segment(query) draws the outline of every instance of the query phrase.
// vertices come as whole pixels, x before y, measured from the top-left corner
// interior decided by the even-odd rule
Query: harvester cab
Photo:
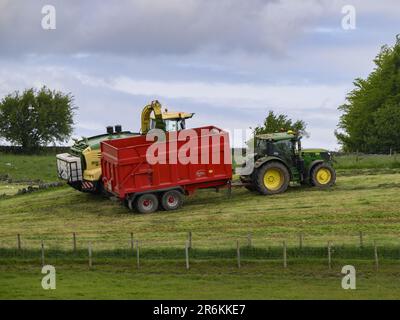
[[[194,113],[178,112],[169,112],[166,108],[164,113],[162,111],[162,107],[160,103],[156,100],[150,104],[144,107],[142,112],[141,121],[141,133],[146,134],[149,130],[154,129],[161,129],[168,132],[173,131],[178,131],[186,129],[186,122],[185,120],[193,117]]]
[[[57,160],[57,164],[58,176],[74,188],[80,191],[86,192],[97,193],[102,191],[101,176],[102,176],[100,143],[103,141],[130,137],[145,134],[152,129],[160,129],[166,131],[177,131],[185,128],[185,120],[189,118],[193,117],[194,113],[178,112],[162,112],[162,106],[156,99],[143,108],[141,115],[141,128],[140,132],[123,131],[120,125],[107,127],[106,133],[88,138],[84,137],[80,140],[76,140],[68,153],[59,154],[56,156]]]
[[[316,187],[325,188],[332,186],[335,182],[336,178],[336,173],[332,166],[332,158],[330,152],[324,149],[302,149],[301,142],[302,136],[295,132],[290,131],[268,134],[261,134],[254,137],[254,152],[252,161],[254,164],[253,170],[250,174],[242,175],[240,178],[245,185],[247,189],[257,191],[261,194],[265,195],[283,193],[288,187],[290,182],[300,184],[309,184]]]

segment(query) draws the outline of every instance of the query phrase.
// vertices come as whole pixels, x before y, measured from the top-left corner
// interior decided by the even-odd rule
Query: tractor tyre
[[[176,190],[172,190],[164,193],[161,198],[161,205],[163,209],[167,211],[176,210],[180,208],[183,204],[183,197],[182,193]]]
[[[273,161],[264,165],[260,168],[258,168],[254,177],[256,190],[263,195],[272,195],[282,193],[286,191],[289,185],[290,181],[290,175],[288,170],[285,165],[279,162]]]
[[[135,208],[138,212],[143,213],[150,213],[154,212],[158,209],[158,205],[159,203],[158,199],[155,195],[151,193],[147,193],[139,196],[135,199]]]
[[[320,188],[328,188],[335,184],[336,178],[336,173],[334,169],[329,164],[325,163],[321,163],[314,166],[311,171],[311,175],[310,179],[311,185]]]

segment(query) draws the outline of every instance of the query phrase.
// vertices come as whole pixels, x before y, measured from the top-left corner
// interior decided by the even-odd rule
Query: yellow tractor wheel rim
[[[328,184],[331,180],[332,176],[330,170],[329,170],[325,168],[320,168],[322,169],[319,169],[316,175],[316,178],[318,183],[323,185]]]
[[[281,171],[278,169],[269,169],[265,172],[264,179],[264,184],[267,189],[272,190],[272,191],[277,190],[283,185],[284,181],[283,175]]]

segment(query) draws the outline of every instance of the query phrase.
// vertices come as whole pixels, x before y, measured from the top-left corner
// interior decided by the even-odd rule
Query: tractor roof
[[[195,113],[179,112],[163,112],[162,115],[162,119],[166,120],[177,119],[185,119],[192,118],[194,114]],[[154,115],[152,113],[151,118],[151,119],[155,119]]]
[[[281,132],[264,134],[256,135],[256,138],[261,139],[277,141],[288,140],[297,139],[299,136],[294,133],[295,132],[289,131],[287,132]]]

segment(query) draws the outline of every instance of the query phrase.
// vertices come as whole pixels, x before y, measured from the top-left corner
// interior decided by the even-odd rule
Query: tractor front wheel
[[[273,161],[266,164],[257,170],[255,176],[255,186],[257,191],[261,194],[266,195],[270,195],[277,194],[285,192],[289,185],[290,181],[290,177],[287,167],[281,163]]]
[[[335,183],[336,179],[336,175],[335,171],[329,164],[325,163],[320,163],[322,164],[318,164],[312,169],[311,174],[311,184],[314,186],[321,188],[326,188],[330,187]]]
[[[154,212],[158,209],[158,205],[159,203],[158,199],[155,194],[149,193],[148,194],[144,194],[137,197],[135,201],[135,208],[138,212],[143,213],[150,213]]]

